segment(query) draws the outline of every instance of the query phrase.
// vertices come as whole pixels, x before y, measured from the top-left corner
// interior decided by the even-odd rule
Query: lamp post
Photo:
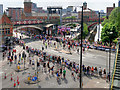
[[[110,83],[110,78],[111,72],[110,74],[111,70],[110,67],[111,69],[111,37],[110,39],[110,43],[109,47],[110,45],[109,54],[109,81]],[[113,33],[114,32],[110,32],[110,38],[111,36]]]
[[[99,25],[98,36],[98,41],[99,43],[100,33],[100,12],[98,13],[99,15]]]
[[[81,23],[81,47],[80,60],[80,88],[82,88],[82,40],[83,28],[83,7],[82,5],[82,10]]]
[[[78,7],[82,8],[81,23],[81,47],[80,60],[80,82],[79,80],[80,84],[80,88],[82,88],[82,42],[83,30],[83,6],[75,6],[73,7]]]

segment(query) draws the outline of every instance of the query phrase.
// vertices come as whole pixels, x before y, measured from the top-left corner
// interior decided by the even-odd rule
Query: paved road
[[[87,49],[84,53],[83,51],[83,64],[87,65],[88,67],[88,65],[92,66],[103,67],[101,68],[106,68],[106,59],[108,62],[108,52],[95,50],[89,49],[87,52]],[[64,53],[63,51],[62,53],[53,49],[55,48],[53,47],[49,47],[43,51],[47,52],[52,55],[58,55],[56,56],[66,57],[64,58],[68,59],[72,61],[76,61],[74,62],[79,63],[80,57],[80,55],[75,51],[73,52],[72,50],[72,55]],[[26,45],[30,46],[30,47],[38,49],[42,49],[42,46],[44,46],[42,43],[42,41],[37,40],[39,41],[29,42],[27,39],[28,44],[27,42]],[[113,52],[111,56],[112,57],[111,60],[111,69],[113,67],[113,63],[115,56],[115,55]]]

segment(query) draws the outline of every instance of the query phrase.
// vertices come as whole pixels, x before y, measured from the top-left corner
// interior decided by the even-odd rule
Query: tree
[[[113,42],[113,40],[114,40],[119,36],[118,31],[115,25],[113,25],[110,23],[106,23],[102,29],[101,36],[102,42],[106,42],[104,43],[108,42],[109,43],[111,39],[111,42]],[[111,31],[112,33],[113,34],[110,33]]]
[[[83,37],[85,40],[85,38],[88,34],[88,28],[87,24],[84,23],[83,26],[84,30],[83,28]]]
[[[103,23],[102,24],[103,28],[101,36],[102,41],[107,42],[109,41],[110,37],[106,35],[110,35],[105,32],[110,32],[109,30],[115,30],[113,34],[112,41],[116,42],[116,37],[117,39],[120,34],[120,7],[116,7],[118,8],[113,9],[111,13],[108,18],[109,19],[105,18]],[[105,31],[105,30],[106,30],[107,31]]]

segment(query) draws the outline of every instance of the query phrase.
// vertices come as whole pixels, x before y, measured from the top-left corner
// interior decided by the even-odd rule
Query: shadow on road
[[[65,77],[64,81],[67,85],[68,81]]]

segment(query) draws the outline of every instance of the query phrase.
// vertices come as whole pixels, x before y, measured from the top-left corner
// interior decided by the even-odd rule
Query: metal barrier
[[[115,76],[116,66],[118,54],[119,44],[117,43],[115,56],[114,64],[113,68],[112,77],[110,81],[111,81],[110,84],[110,90],[114,89],[113,88],[114,76]]]

